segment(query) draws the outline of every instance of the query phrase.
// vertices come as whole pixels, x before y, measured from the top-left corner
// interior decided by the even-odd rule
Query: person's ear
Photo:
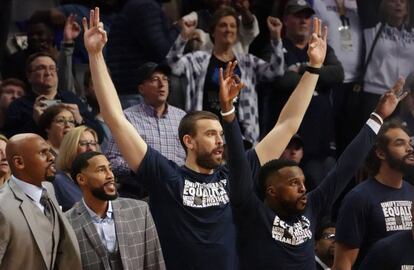
[[[187,149],[189,150],[193,150],[195,146],[194,144],[194,140],[193,139],[190,135],[187,134],[183,136],[183,142]]]
[[[13,166],[17,169],[21,169],[20,170],[24,168],[25,167],[24,162],[24,160],[22,156],[19,156],[17,155],[12,157],[12,162]]]

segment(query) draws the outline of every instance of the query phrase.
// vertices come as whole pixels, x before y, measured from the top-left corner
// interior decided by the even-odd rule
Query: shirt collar
[[[21,180],[12,175],[11,178],[11,180],[15,182],[20,189],[29,197],[35,202],[39,203],[42,194],[43,188],[34,185]]]
[[[319,263],[321,267],[325,270],[330,270],[332,269],[328,267],[325,263],[321,261],[319,257],[315,255],[315,259],[317,263]]]
[[[103,218],[102,218],[96,214],[93,210],[88,207],[83,198],[82,197],[82,202],[84,205],[86,209],[91,217],[93,221],[98,223],[105,219],[112,219],[113,217],[113,210],[111,201],[108,201],[108,208],[106,214],[107,215]]]
[[[143,101],[142,105],[146,114],[153,117],[157,117],[157,115],[154,107],[144,102]],[[161,117],[165,117],[168,112],[168,104],[166,103],[164,112],[163,112]]]

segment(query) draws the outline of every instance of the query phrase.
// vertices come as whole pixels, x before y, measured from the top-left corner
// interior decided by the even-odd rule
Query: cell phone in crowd
[[[54,105],[60,104],[63,102],[60,100],[55,99],[49,100],[50,99],[46,99],[42,101],[45,105],[46,103],[46,108],[47,108]]]

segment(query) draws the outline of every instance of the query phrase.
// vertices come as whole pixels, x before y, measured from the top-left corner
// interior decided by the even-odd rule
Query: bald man
[[[12,137],[6,147],[6,156],[12,172],[11,180],[0,190],[0,270],[7,269],[25,269],[38,270],[61,269],[81,269],[80,254],[75,234],[59,207],[54,194],[53,186],[49,183],[44,181],[52,177],[55,173],[54,158],[50,151],[50,146],[39,136],[35,134],[20,134]]]

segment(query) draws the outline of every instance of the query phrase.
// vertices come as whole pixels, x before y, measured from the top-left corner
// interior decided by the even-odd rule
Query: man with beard
[[[12,172],[11,178],[0,191],[0,269],[25,269],[29,268],[35,270],[60,269],[72,270],[81,269],[81,265],[79,249],[74,232],[61,210],[55,198],[52,184],[44,181],[52,179],[55,172],[54,161],[50,146],[39,136],[35,134],[19,134],[11,138],[6,147],[6,156]]]
[[[125,117],[114,86],[108,73],[102,52],[107,36],[99,19],[99,8],[91,11],[89,27],[85,17],[83,21],[85,46],[89,55],[91,72],[97,97],[103,117],[110,128],[121,153],[131,169],[138,174],[136,179],[143,183],[149,192],[150,205],[158,231],[165,258],[167,268],[171,270],[176,269],[212,269],[221,270],[238,268],[238,262],[236,244],[236,234],[231,206],[229,200],[228,167],[221,166],[223,151],[223,129],[216,115],[209,112],[190,112],[181,120],[178,132],[180,141],[187,154],[185,165],[181,166],[167,159],[148,145],[133,126]],[[253,171],[257,171],[261,165],[281,154],[298,127],[309,103],[319,75],[306,72],[293,93],[275,127],[254,149],[247,154]],[[316,72],[323,62],[326,50],[326,40],[316,37],[321,30],[316,19],[315,40],[310,47],[310,71]],[[230,89],[233,95],[237,95],[243,86],[236,78],[230,86],[220,86],[220,95]],[[227,68],[224,77],[231,80],[236,63],[230,63]],[[221,108],[223,118],[234,114],[234,107]]]
[[[329,211],[333,204],[343,191],[369,152],[384,118],[388,117],[395,109],[399,102],[406,94],[399,96],[404,80],[401,79],[379,102],[376,109],[360,132],[343,153],[335,165],[317,188],[306,194],[304,174],[295,161],[276,159],[268,162],[259,169],[259,181],[260,195],[256,194],[248,161],[243,155],[241,138],[234,137],[235,129],[240,137],[240,128],[233,123],[224,125],[229,155],[228,163],[230,174],[229,178],[230,194],[234,219],[237,227],[240,261],[241,269],[256,269],[315,270],[314,241],[315,226],[322,215]]]
[[[330,270],[333,264],[334,258],[335,229],[335,224],[328,219],[322,219],[322,221],[318,224],[315,236],[315,252],[316,270]]]
[[[411,230],[412,224],[410,208],[414,194],[414,187],[403,180],[404,172],[414,169],[414,159],[412,141],[398,121],[391,121],[384,124],[379,133],[376,144],[372,150],[367,162],[371,177],[357,186],[349,192],[342,203],[337,222],[337,232],[334,269],[340,270],[345,269],[357,269],[360,263],[375,242],[400,231]]]
[[[123,198],[118,198],[114,175],[110,163],[102,153],[96,152],[86,152],[79,155],[72,163],[71,176],[81,188],[84,198],[65,214],[75,231],[80,247],[82,262],[82,269],[109,269],[116,270],[125,269],[152,270],[165,269],[164,261],[156,229],[147,204],[141,201]]]

